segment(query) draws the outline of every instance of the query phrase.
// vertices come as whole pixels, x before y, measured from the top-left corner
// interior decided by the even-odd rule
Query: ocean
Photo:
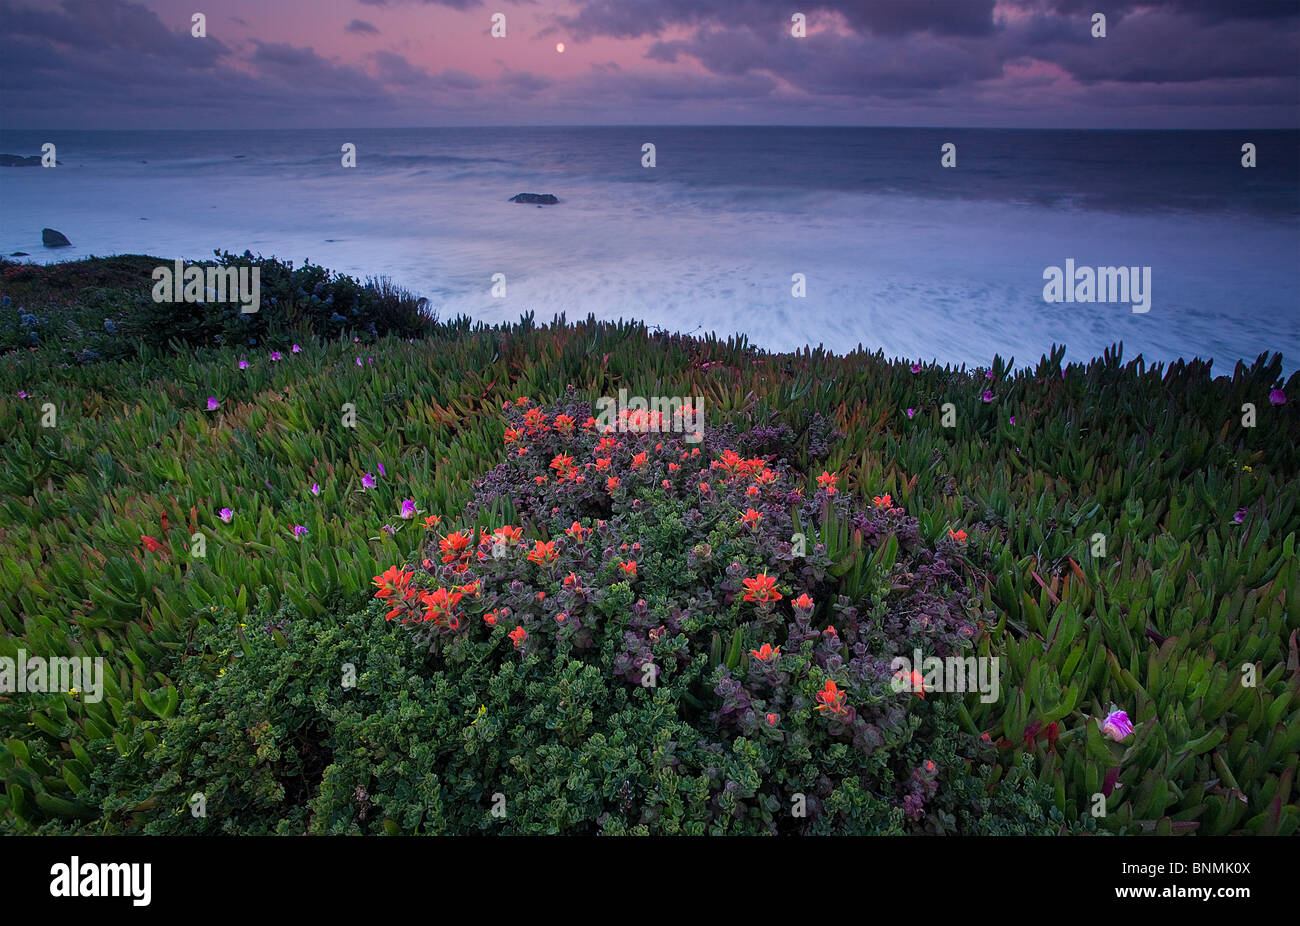
[[[639,319],[671,331],[744,334],[758,346],[779,352],[821,345],[840,354],[861,347],[893,357],[970,366],[987,365],[995,354],[1031,365],[1055,343],[1068,345],[1066,360],[1084,361],[1122,340],[1126,357],[1214,359],[1217,373],[1266,351],[1282,351],[1287,374],[1300,368],[1300,131],[1077,131],[678,126],[269,131],[0,132],[0,152],[38,156],[45,141],[56,143],[59,168],[0,168],[0,252],[26,251],[38,262],[133,252],[201,260],[217,249],[310,261],[359,277],[383,275],[429,299],[439,314],[505,323],[530,310],[541,323],[555,316]],[[1045,302],[1044,272],[1069,261],[1076,267],[1150,267],[1149,311],[1138,313],[1126,302]],[[554,193],[561,203],[540,208],[507,201],[518,192]],[[68,235],[72,248],[43,249],[39,233],[47,225]],[[939,166],[944,143],[956,145],[956,167]],[[341,167],[343,144],[356,144],[356,168]],[[1257,167],[1241,166],[1244,143],[1256,145]],[[642,167],[644,144],[654,144],[655,167]],[[505,297],[492,294],[496,274],[504,274]],[[801,273],[804,296],[792,294]]]

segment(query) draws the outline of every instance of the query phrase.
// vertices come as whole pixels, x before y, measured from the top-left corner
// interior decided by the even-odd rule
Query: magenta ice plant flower
[[[220,402],[214,397],[209,397],[207,400],[207,411],[215,411],[220,406]]]
[[[377,467],[380,476],[386,477],[386,471],[384,465],[378,462]]]
[[[911,408],[907,408],[906,413],[908,418],[911,419],[914,417],[915,409]]]
[[[993,401],[994,395],[991,390],[985,390],[982,394],[981,398],[983,402],[988,403]]]
[[[1248,508],[1240,508],[1235,513],[1233,517],[1233,522],[1239,524],[1244,522],[1249,510]]]
[[[1114,710],[1108,714],[1101,726],[1101,732],[1109,736],[1116,742],[1122,741],[1133,733],[1134,727],[1124,710]]]
[[[374,476],[370,473],[365,473],[362,480],[363,487],[370,489],[375,488],[377,484]]]
[[[293,344],[291,350],[295,354],[301,352],[301,347],[297,344]]]
[[[238,363],[238,369],[242,370],[246,370],[250,364],[245,360],[241,359]]]
[[[222,521],[228,523],[232,520],[234,511],[227,507],[223,507],[218,514]]]
[[[358,356],[356,359],[356,365],[361,366],[363,366],[361,359]]]
[[[1282,405],[1286,403],[1286,395],[1282,389],[1272,389],[1269,394],[1269,400],[1272,405]]]
[[[919,373],[923,366],[919,363],[913,363],[910,368],[912,373]]]
[[[411,519],[417,512],[416,504],[413,499],[405,499],[401,505],[400,516],[404,519]]]
[[[293,528],[294,537],[298,538],[308,533],[308,529],[304,526],[296,525]]]
[[[310,491],[314,495],[320,495],[320,488],[318,483],[313,483]]]
[[[278,361],[282,359],[282,355],[277,351],[273,351],[270,356],[271,361]]]

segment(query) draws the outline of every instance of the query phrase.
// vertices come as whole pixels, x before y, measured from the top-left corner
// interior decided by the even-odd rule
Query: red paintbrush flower
[[[528,553],[527,559],[539,565],[546,566],[553,564],[558,557],[558,553],[555,549],[555,541],[544,542],[536,541],[533,550]]]
[[[755,577],[744,579],[743,584],[746,589],[744,601],[754,601],[762,603],[768,603],[781,600],[783,595],[775,589],[776,578],[762,573]]]
[[[828,679],[825,683],[823,689],[816,694],[817,710],[831,711],[831,713],[842,714],[846,712],[845,699],[847,693],[838,688],[833,680]]]

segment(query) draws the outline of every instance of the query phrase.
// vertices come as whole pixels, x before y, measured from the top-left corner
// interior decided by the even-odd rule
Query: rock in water
[[[556,204],[560,201],[552,194],[520,193],[510,199],[511,202],[527,204],[547,205]]]
[[[49,228],[42,228],[42,238],[44,246],[49,247],[62,247],[71,245],[69,239],[59,231]]]
[[[32,166],[37,167],[41,166],[42,160],[40,156],[31,156],[27,157],[15,155],[7,154],[0,154],[0,166]]]

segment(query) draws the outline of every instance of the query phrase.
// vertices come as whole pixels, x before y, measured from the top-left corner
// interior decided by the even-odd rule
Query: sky
[[[1067,128],[1300,128],[1300,0],[644,0],[0,0],[0,129],[299,128],[563,124],[740,124]],[[192,36],[193,13],[205,15],[206,37]],[[1093,37],[1095,12],[1106,15],[1106,37]],[[504,15],[505,37],[492,36],[495,14]],[[793,36],[796,12],[804,17],[806,36]]]

